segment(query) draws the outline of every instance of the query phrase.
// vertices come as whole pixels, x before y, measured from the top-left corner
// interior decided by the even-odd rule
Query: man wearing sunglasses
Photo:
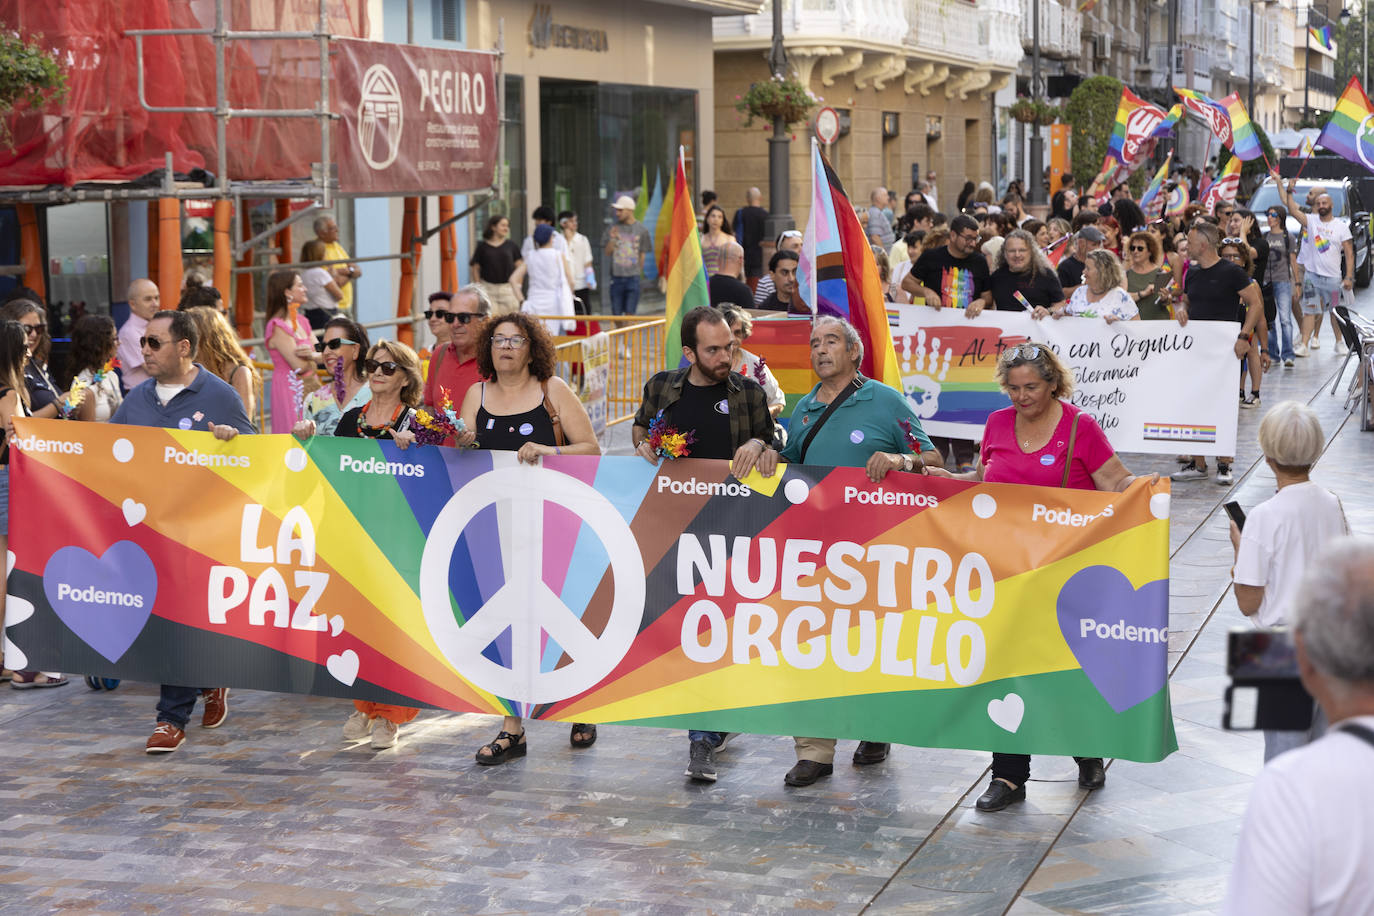
[[[186,430],[210,431],[219,439],[227,441],[239,434],[255,432],[238,393],[230,385],[194,362],[199,343],[198,328],[188,311],[157,311],[150,318],[140,341],[142,364],[150,377],[129,393],[111,419],[111,423]],[[185,729],[198,696],[206,696],[202,728],[216,728],[227,718],[227,689],[162,685],[157,710],[157,724],[144,749],[150,754],[173,753],[185,740]]]
[[[461,407],[468,388],[480,379],[476,356],[476,346],[481,326],[492,310],[491,301],[480,286],[470,285],[461,289],[446,303],[441,300],[431,302],[433,314],[442,316],[442,322],[448,329],[449,340],[435,347],[431,357],[423,393],[423,403],[430,408],[437,408],[446,391],[455,410]]]
[[[124,389],[126,394],[148,379],[149,375],[145,368],[139,340],[145,335],[148,322],[159,309],[159,288],[149,279],[134,279],[128,288],[127,297],[130,314],[119,330],[117,352]]]

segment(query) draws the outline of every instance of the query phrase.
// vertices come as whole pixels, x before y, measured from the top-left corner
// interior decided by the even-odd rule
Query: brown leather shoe
[[[176,750],[185,740],[184,730],[166,722],[159,722],[146,744],[145,751],[150,754],[170,753]]]
[[[203,728],[211,729],[216,728],[223,724],[228,715],[227,699],[229,688],[211,688],[203,694],[204,700],[204,711],[201,724]]]
[[[832,775],[833,771],[833,764],[819,762],[808,760],[800,760],[785,776],[785,784],[791,786],[802,787],[814,784],[819,778]]]

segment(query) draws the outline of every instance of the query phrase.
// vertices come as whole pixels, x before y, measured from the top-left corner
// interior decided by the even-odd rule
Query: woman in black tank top
[[[476,357],[480,374],[487,380],[468,389],[460,412],[466,427],[455,439],[458,446],[475,445],[488,450],[515,451],[519,460],[532,465],[548,454],[600,455],[600,449],[590,419],[576,394],[554,372],[555,363],[553,341],[541,322],[521,313],[490,318],[479,333]],[[506,716],[497,738],[477,751],[476,760],[481,765],[495,765],[526,754],[527,746],[521,717]],[[596,739],[595,725],[574,723],[570,740],[574,747],[589,747]]]

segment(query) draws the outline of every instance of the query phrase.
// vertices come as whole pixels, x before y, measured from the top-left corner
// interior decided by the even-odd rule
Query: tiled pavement
[[[1219,730],[1225,630],[1242,622],[1226,584],[1231,557],[1220,486],[1200,482],[1176,485],[1172,502],[1171,685],[1180,751],[1159,764],[1111,763],[1106,788],[1090,795],[1077,789],[1070,759],[1036,758],[1028,802],[989,816],[971,807],[986,782],[987,754],[899,747],[886,764],[862,769],[847,764],[852,742],[842,743],[835,775],[804,791],[784,789],[782,775],[794,760],[789,739],[746,735],[720,755],[721,781],[705,787],[684,781],[685,735],[649,729],[604,728],[594,749],[573,751],[564,724],[532,724],[530,757],[502,768],[476,768],[470,755],[497,730],[492,717],[424,712],[390,752],[339,744],[338,735],[349,706],[334,700],[234,691],[228,725],[214,732],[191,727],[188,743],[169,759],[142,754],[155,700],[152,687],[127,683],[111,694],[76,685],[50,691],[0,691],[0,726],[6,758],[0,773],[0,913],[468,913],[557,912],[751,913],[786,910],[959,913],[1202,913],[1214,911],[1222,896],[1241,816],[1263,753],[1258,736]],[[1327,345],[1293,370],[1274,370],[1265,379],[1264,404],[1295,397],[1318,408],[1331,443],[1315,477],[1341,495],[1355,531],[1374,533],[1374,433],[1361,433],[1328,393],[1337,359]],[[1262,411],[1242,411],[1236,498],[1249,507],[1265,498],[1274,486],[1252,443]],[[1165,457],[1125,456],[1132,470],[1170,472],[1176,466]],[[1359,297],[1368,313],[1374,292]]]

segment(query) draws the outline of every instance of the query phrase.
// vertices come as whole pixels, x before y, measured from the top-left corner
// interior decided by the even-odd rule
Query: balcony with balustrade
[[[1075,7],[1052,0],[1039,0],[1040,22],[1040,51],[1042,56],[1052,59],[1078,59],[1081,54],[1083,14]],[[1033,30],[1035,19],[1033,14],[1034,0],[1020,0],[1020,22],[1019,35],[1022,47],[1027,54],[1031,52],[1034,39]]]

